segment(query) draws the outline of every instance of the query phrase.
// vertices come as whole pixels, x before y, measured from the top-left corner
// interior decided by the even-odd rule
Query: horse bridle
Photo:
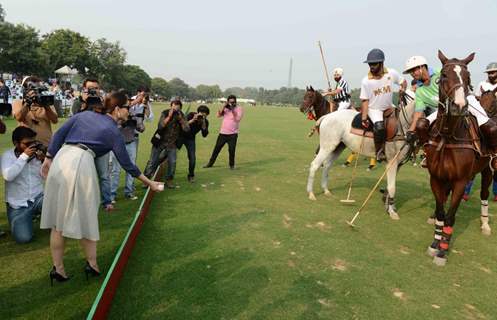
[[[449,92],[443,92],[446,98],[444,102],[439,101],[439,105],[440,103],[446,110],[444,111],[449,112],[449,107],[448,109],[449,104],[453,102],[451,98],[450,97],[457,89],[462,87],[464,90],[464,83],[459,83],[454,85],[447,91]],[[443,66],[441,72],[442,73],[445,68],[449,66],[459,66],[464,69],[467,70],[467,65],[466,65],[462,63],[451,62],[444,65]],[[443,83],[444,79],[441,74],[440,79],[440,84]],[[470,82],[466,85],[470,88],[471,88],[471,84]],[[444,86],[441,86],[440,90],[442,90]]]
[[[304,114],[308,114],[308,113],[312,112],[313,109],[315,113],[314,98],[313,101],[303,112]],[[323,95],[322,100],[322,102],[321,106],[325,108],[326,100]],[[314,97],[316,97],[316,92],[314,92]],[[316,113],[315,116],[317,116]]]

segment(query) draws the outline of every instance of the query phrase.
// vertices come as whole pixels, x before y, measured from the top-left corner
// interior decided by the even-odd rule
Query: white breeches
[[[385,111],[381,110],[373,109],[369,108],[368,111],[368,115],[371,120],[373,123],[373,124],[380,121],[383,121],[383,112]]]
[[[342,101],[338,103],[338,106],[337,111],[340,110],[348,109],[350,105],[350,101]]]
[[[474,116],[475,116],[477,120],[478,126],[480,126],[486,123],[489,119],[484,109],[476,98],[472,95],[471,95],[467,97],[468,103],[468,111]],[[435,111],[427,117],[431,125],[435,120],[438,112],[439,111]]]

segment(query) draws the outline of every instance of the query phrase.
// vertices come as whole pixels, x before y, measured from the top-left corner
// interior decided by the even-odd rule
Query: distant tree
[[[150,88],[151,84],[151,79],[149,75],[142,69],[136,65],[125,65],[120,68],[120,74],[116,76],[116,82],[111,84],[112,89],[123,89],[131,95],[135,93],[138,87],[145,86]]]
[[[88,73],[93,76],[99,77],[102,82],[103,87],[108,89],[117,87],[122,79],[123,68],[126,58],[126,51],[120,46],[119,42],[112,43],[103,38],[95,41],[90,47],[90,54],[89,69]]]
[[[6,13],[1,4],[0,5],[0,23],[3,22],[5,22],[5,17]]]
[[[182,80],[178,78],[172,78],[168,83],[168,85],[169,91],[172,96],[177,96],[182,97],[191,98],[192,94],[192,92],[190,89],[189,85],[187,84]]]
[[[166,98],[170,96],[170,92],[168,82],[164,79],[160,77],[156,77],[151,80],[151,89],[153,93]]]
[[[211,85],[213,86],[206,85],[200,84],[202,85],[198,85],[195,89],[196,93],[196,95],[199,99],[206,100],[213,99],[221,97],[222,93],[221,88],[217,85]]]
[[[21,24],[16,25],[6,22],[0,24],[0,71],[22,74],[34,74],[39,75],[43,73],[43,61],[41,52],[39,34],[34,28]]]
[[[42,52],[44,56],[48,73],[52,73],[57,69],[65,65],[77,68],[80,73],[85,73],[85,68],[89,67],[89,63],[91,63],[91,53],[90,51],[91,43],[89,39],[79,33],[66,29],[59,29],[45,35],[43,37],[41,45]]]

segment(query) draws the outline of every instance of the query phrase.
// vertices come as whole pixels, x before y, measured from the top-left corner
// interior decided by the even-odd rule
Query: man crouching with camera
[[[46,149],[41,142],[35,140],[37,133],[28,127],[20,126],[13,131],[12,138],[15,148],[9,149],[2,155],[1,160],[2,175],[5,181],[5,196],[7,208],[7,214],[13,238],[18,243],[26,243],[31,241],[33,237],[33,217],[40,216],[43,202],[43,180],[40,173],[41,165],[45,157]]]
[[[36,139],[47,147],[52,136],[52,124],[56,124],[58,121],[58,116],[54,104],[54,95],[50,92],[49,88],[45,86],[39,78],[33,76],[29,76],[24,79],[22,83],[23,91],[23,101],[15,100],[13,107],[13,115],[20,125],[28,127],[36,132]]]

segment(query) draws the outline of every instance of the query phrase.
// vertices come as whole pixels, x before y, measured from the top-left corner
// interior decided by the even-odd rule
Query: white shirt
[[[497,83],[495,84],[491,84],[490,82],[486,81],[482,81],[478,86],[475,92],[475,95],[479,97],[481,96],[483,92],[495,90],[493,89],[497,88]]]
[[[369,100],[369,108],[383,111],[392,106],[393,90],[393,84],[400,85],[404,80],[396,70],[392,69],[386,69],[386,71],[381,79],[374,79],[371,74],[363,78],[361,85],[360,100]]]
[[[133,112],[133,114],[138,114],[142,113],[144,114],[144,104],[139,104],[130,108],[130,112]],[[144,120],[149,122],[153,120],[154,116],[150,101],[149,101],[147,105],[150,112],[149,116],[147,117],[145,114],[144,116]],[[136,99],[137,96],[136,95],[131,98],[132,100]]]
[[[23,153],[17,159],[13,149],[8,149],[1,157],[1,169],[3,177],[5,180],[5,197],[6,201],[12,208],[16,209],[28,206],[28,201],[34,201],[37,196],[43,192],[43,180],[40,174],[41,162],[35,158],[28,162],[29,157]]]

